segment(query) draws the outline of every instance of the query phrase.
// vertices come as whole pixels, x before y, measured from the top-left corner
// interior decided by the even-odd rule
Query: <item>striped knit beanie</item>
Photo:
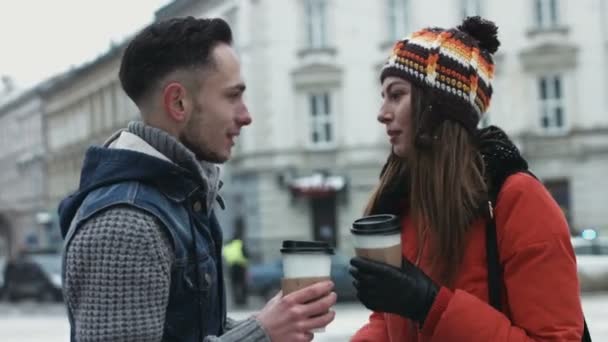
[[[495,67],[492,54],[496,52],[500,43],[497,38],[497,28],[493,22],[477,17],[468,17],[459,27],[450,29],[426,28],[412,34],[394,45],[392,53],[381,72],[381,82],[390,75],[406,79],[419,87],[428,89],[432,92],[431,106],[436,127],[442,119],[451,119],[460,123],[471,132],[475,130],[479,121],[489,106],[492,94],[492,82]]]

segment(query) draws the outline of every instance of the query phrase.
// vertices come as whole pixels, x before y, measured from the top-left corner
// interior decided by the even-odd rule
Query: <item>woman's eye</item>
[[[389,94],[389,97],[390,99],[395,101],[400,99],[400,97],[404,94],[400,92],[396,92],[394,93]]]

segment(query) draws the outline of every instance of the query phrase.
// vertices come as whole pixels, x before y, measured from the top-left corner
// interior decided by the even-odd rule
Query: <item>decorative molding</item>
[[[559,35],[566,36],[570,32],[570,28],[568,26],[562,25],[561,26],[557,26],[549,28],[541,28],[537,27],[529,28],[526,32],[526,36],[529,38],[534,38],[545,35]]]
[[[328,86],[333,86],[338,87],[342,82],[342,76],[343,72],[342,69],[334,65],[328,64],[317,63],[313,64],[307,65],[298,68],[292,71],[292,80],[295,88],[303,88],[316,87],[321,84]]]
[[[273,170],[289,166],[297,168],[302,168],[308,165],[315,165],[315,167],[332,169],[336,167],[353,168],[368,165],[382,165],[385,161],[390,151],[388,147],[384,145],[377,144],[373,145],[342,146],[330,151],[312,151],[305,148],[294,148],[288,149],[259,151],[245,154],[234,158],[229,162],[232,172],[240,173],[243,172],[258,172],[266,170]]]
[[[522,51],[519,56],[525,71],[534,73],[539,72],[551,71],[568,69],[572,69],[576,67],[578,62],[578,55],[579,49],[577,46],[565,43],[561,44],[553,43],[546,43],[534,46]]]
[[[589,129],[575,128],[562,135],[547,135],[530,132],[524,133],[518,136],[525,154],[530,157],[541,158],[563,157],[579,159],[598,154],[608,154],[608,127],[590,128]],[[557,150],[555,146],[561,146]]]
[[[297,53],[298,57],[302,58],[305,57],[313,55],[322,55],[334,57],[337,53],[337,51],[335,47],[330,47],[314,48],[307,47],[300,49]]]

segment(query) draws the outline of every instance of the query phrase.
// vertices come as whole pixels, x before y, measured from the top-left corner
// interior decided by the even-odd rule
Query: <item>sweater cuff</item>
[[[219,341],[226,342],[248,341],[257,342],[271,342],[270,338],[258,320],[253,316],[245,320],[240,322],[230,330],[220,337]]]
[[[428,336],[432,336],[434,332],[435,328],[441,317],[443,313],[447,307],[450,301],[453,296],[453,292],[445,287],[441,287],[441,288],[430,310],[422,327],[422,334]]]

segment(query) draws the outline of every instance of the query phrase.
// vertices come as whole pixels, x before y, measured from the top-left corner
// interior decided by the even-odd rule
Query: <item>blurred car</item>
[[[6,264],[5,278],[4,295],[9,301],[15,301],[29,298],[45,302],[58,301],[62,301],[61,255],[54,251],[29,251],[23,253],[15,259],[10,261]]]
[[[279,292],[281,288],[281,278],[283,277],[282,260],[279,258],[266,263],[254,264],[249,266],[248,271],[248,290],[250,295],[261,296],[267,301]],[[332,256],[331,273],[331,278],[335,285],[335,291],[340,301],[356,300],[356,291],[352,284],[352,278],[348,271],[349,263],[349,258],[340,254],[336,254]]]
[[[575,237],[571,239],[576,255],[578,274],[582,291],[601,291],[608,290],[608,238],[597,237],[590,239],[586,239],[582,237]]]

